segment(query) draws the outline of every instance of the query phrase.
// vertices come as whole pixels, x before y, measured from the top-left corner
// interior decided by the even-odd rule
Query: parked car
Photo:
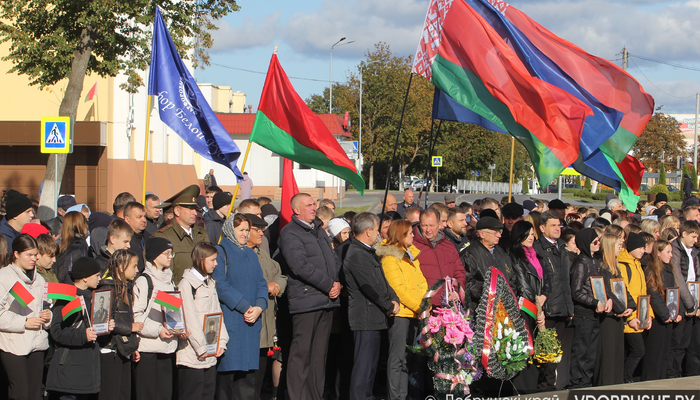
[[[679,191],[680,190],[676,187],[672,185],[666,185],[670,193],[671,192]]]
[[[569,183],[565,184],[564,188],[569,189],[579,189],[583,188],[579,185],[572,183]]]
[[[545,192],[548,193],[554,193],[558,191],[557,189],[557,185],[553,184],[549,184],[551,185],[548,185]]]
[[[651,190],[651,188],[646,184],[641,184],[639,189],[640,193],[642,192],[646,192]]]
[[[412,190],[416,191],[417,190],[421,190],[425,184],[423,179],[416,179],[411,182],[409,186]]]

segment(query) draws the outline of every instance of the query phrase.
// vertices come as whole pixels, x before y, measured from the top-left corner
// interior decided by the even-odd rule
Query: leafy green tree
[[[187,58],[188,52],[194,51],[193,65],[209,64],[208,50],[213,43],[210,31],[217,28],[212,22],[240,8],[234,0],[183,1],[165,0],[90,0],[70,1],[48,0],[5,0],[0,3],[0,43],[9,42],[9,54],[4,58],[14,65],[8,72],[27,75],[32,85],[38,85],[42,88],[68,78],[65,91],[58,110],[59,116],[68,116],[75,120],[85,75],[95,73],[103,77],[115,76],[122,71],[128,78],[122,89],[135,93],[143,83],[138,72],[146,70],[150,60],[151,30],[156,7],[160,7],[163,17],[168,24],[170,33],[183,58]],[[54,154],[48,160],[40,204],[53,210]],[[62,180],[66,162],[66,155],[58,155],[58,180]],[[40,215],[43,219],[51,215]]]
[[[586,177],[584,185],[584,189],[588,191],[591,191],[591,179],[587,177]]]
[[[679,156],[686,155],[685,142],[680,130],[678,121],[674,118],[657,111],[651,118],[638,140],[633,147],[632,152],[648,169],[655,171],[659,168],[660,161],[664,155],[666,159],[675,159]]]
[[[666,186],[666,180],[665,163],[663,162],[662,161],[659,165],[659,179],[658,184]]]

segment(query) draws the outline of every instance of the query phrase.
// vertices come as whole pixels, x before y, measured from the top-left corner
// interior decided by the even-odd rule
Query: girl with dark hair
[[[585,228],[576,233],[575,240],[580,253],[573,263],[570,269],[572,298],[574,303],[574,315],[573,319],[574,335],[570,364],[570,382],[568,388],[583,388],[592,386],[592,380],[595,364],[600,330],[599,315],[612,310],[612,300],[608,299],[605,303],[595,299],[590,278],[594,276],[602,276],[602,268],[599,260],[594,258],[594,254],[600,250],[600,238],[595,229]]]
[[[89,247],[86,240],[88,236],[88,225],[85,216],[80,212],[70,212],[65,214],[61,232],[61,240],[59,244],[59,253],[55,265],[55,272],[60,282],[72,285],[73,283],[70,277],[70,273],[72,269],[73,262],[81,257],[89,256]]]
[[[674,324],[679,322],[682,318],[680,314],[673,320],[666,305],[667,288],[675,286],[675,280],[671,263],[673,253],[671,244],[663,240],[657,240],[654,245],[650,260],[644,271],[646,279],[647,292],[650,296],[650,303],[655,317],[651,328],[648,332],[645,344],[645,355],[642,361],[642,381],[666,378],[668,359]]]
[[[530,222],[522,220],[515,223],[511,231],[509,253],[518,277],[518,287],[514,288],[518,297],[522,297],[535,304],[543,305],[546,299],[549,288],[544,275],[540,260],[533,246],[535,239],[534,230],[533,226]],[[525,320],[534,336],[536,324],[544,324],[544,315],[541,311],[535,320],[527,313],[521,311],[521,315]]]
[[[218,251],[213,244],[206,242],[198,242],[192,252],[192,268],[185,270],[179,286],[183,302],[182,306],[189,335],[186,340],[181,341],[176,355],[176,363],[178,367],[178,393],[179,399],[187,400],[192,399],[213,400],[215,395],[216,381],[216,360],[224,354],[229,338],[224,321],[219,330],[218,350],[214,357],[206,357],[207,349],[207,341],[205,337],[203,323],[205,315],[222,312],[216,289],[217,284],[211,275],[217,265]]]
[[[617,384],[622,384],[624,380],[624,320],[636,309],[636,305],[629,292],[625,290],[625,298],[621,299],[616,296],[617,292],[612,289],[611,279],[623,277],[619,271],[617,260],[624,242],[624,235],[620,236],[620,232],[625,233],[619,226],[611,225],[617,227],[616,233],[605,233],[601,240],[601,250],[599,254],[602,262],[602,274],[608,299],[612,300],[613,307],[611,311],[601,315],[600,322],[600,333],[597,352],[596,363],[593,376],[593,384],[597,386]]]
[[[576,244],[575,240],[576,232],[572,229],[567,228],[562,231],[560,238],[565,244],[565,246],[568,251],[568,255],[570,263],[573,264],[574,261],[578,256],[580,252]]]
[[[8,382],[7,391],[9,399],[19,399],[38,400],[42,398],[42,382],[45,353],[49,346],[47,330],[51,321],[51,311],[44,307],[43,298],[44,279],[36,271],[35,265],[38,253],[36,241],[29,234],[21,234],[12,241],[12,263],[0,270],[0,291],[7,294],[0,301],[0,361],[6,373]],[[25,304],[14,296],[8,293],[16,283],[32,294],[33,299]]]
[[[259,367],[261,321],[259,316],[268,306],[268,286],[263,274],[256,252],[247,246],[251,223],[245,215],[238,213],[226,219],[222,228],[224,236],[218,248],[217,262],[218,266],[211,275],[216,279],[218,296],[223,306],[224,320],[229,337],[235,338],[236,346],[232,346],[222,357],[217,369],[217,400],[237,399],[255,399],[255,381],[256,371]]]
[[[107,272],[100,282],[98,289],[110,289],[112,293],[112,308],[111,313],[115,322],[115,326],[111,334],[98,337],[101,353],[100,361],[101,367],[101,382],[99,400],[129,400],[131,396],[131,361],[137,362],[141,359],[138,351],[139,339],[137,335],[143,328],[144,324],[140,322],[134,322],[133,313],[133,296],[132,283],[138,272],[138,256],[130,250],[122,249],[115,252],[110,259]]]

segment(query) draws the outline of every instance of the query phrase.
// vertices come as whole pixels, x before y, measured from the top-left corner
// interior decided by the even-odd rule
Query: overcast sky
[[[304,79],[292,79],[292,83],[303,99],[328,87],[330,47],[343,36],[355,43],[336,47],[333,53],[333,78],[336,82],[345,80],[348,72],[359,64],[367,50],[380,41],[388,43],[395,54],[404,56],[414,54],[429,2],[425,0],[309,0],[299,1],[263,0],[238,0],[241,10],[219,21],[219,30],[213,33],[212,66],[194,72],[198,81],[232,86],[233,90],[246,93],[248,102],[256,110],[274,45],[281,45],[278,54],[281,64],[289,76]],[[700,31],[692,21],[700,21],[700,0],[678,2],[646,0],[565,0],[561,1],[515,0],[510,3],[550,30],[595,55],[613,60],[621,66],[621,49],[626,46],[631,55],[628,70],[655,99],[657,106],[664,105],[663,112],[695,113],[695,93],[700,92]],[[698,69],[690,70],[644,60],[636,56]]]

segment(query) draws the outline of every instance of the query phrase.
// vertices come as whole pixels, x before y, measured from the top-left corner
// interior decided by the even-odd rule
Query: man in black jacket
[[[469,241],[466,236],[467,227],[468,225],[464,211],[460,208],[451,208],[448,210],[447,225],[444,230],[445,237],[454,244],[457,251],[459,253],[469,245]]]
[[[288,277],[287,293],[289,312],[292,317],[292,326],[293,336],[285,369],[288,394],[291,400],[307,399],[314,400],[322,400],[325,377],[325,363],[332,322],[332,309],[341,306],[338,298],[341,287],[338,276],[341,265],[339,260],[332,248],[330,239],[323,228],[321,220],[317,219],[315,202],[308,193],[298,193],[290,200],[293,213],[292,221],[283,228],[280,235],[279,247],[284,260],[280,260],[284,272]]]
[[[217,244],[222,234],[222,228],[228,213],[231,203],[232,197],[231,193],[219,192],[214,194],[212,201],[212,208],[205,213],[203,218],[207,234],[212,242],[213,243]]]
[[[130,202],[125,206],[123,215],[124,217],[124,221],[130,225],[133,231],[130,243],[130,249],[138,256],[138,262],[139,274],[143,273],[145,266],[143,253],[145,245],[145,241],[150,237],[145,231],[146,225],[145,208],[142,204],[135,202]]]
[[[571,349],[572,328],[566,329],[567,324],[573,315],[573,303],[571,293],[569,266],[569,257],[564,242],[560,239],[561,233],[561,222],[558,214],[548,210],[540,215],[539,238],[535,241],[533,246],[541,262],[545,277],[549,282],[550,289],[543,307],[545,315],[545,326],[549,328],[554,327],[562,343],[563,356],[560,364],[548,363],[541,370],[538,391],[554,391],[558,375],[561,388],[568,383],[568,361]]]
[[[513,290],[517,292],[518,280],[516,272],[511,264],[511,260],[502,248],[498,246],[498,242],[503,230],[503,224],[495,218],[486,216],[480,219],[477,224],[476,228],[479,241],[472,242],[462,253],[460,257],[465,267],[466,273],[466,286],[465,291],[470,295],[472,312],[475,312],[481,297],[486,273],[488,272],[490,267],[494,267],[500,270],[505,276]]]
[[[364,400],[373,399],[372,390],[380,351],[381,331],[388,328],[387,317],[395,315],[399,310],[398,297],[385,279],[381,263],[372,246],[376,243],[379,229],[379,218],[371,213],[364,212],[354,216],[352,225],[354,237],[349,239],[350,243],[343,265],[349,297],[348,318],[354,338],[354,364],[351,377],[350,400]]]

